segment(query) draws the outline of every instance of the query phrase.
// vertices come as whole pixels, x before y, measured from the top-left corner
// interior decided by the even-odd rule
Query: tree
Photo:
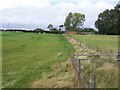
[[[60,33],[61,31],[61,30],[64,25],[60,25],[59,28]]]
[[[118,24],[118,22],[119,24],[118,19],[120,16],[118,15],[116,7],[114,9],[108,10],[108,9],[104,11],[104,12],[99,14],[98,17],[97,21],[95,23],[95,27],[98,28],[99,34],[118,34],[118,26],[119,28]]]
[[[58,29],[55,27],[53,27],[52,31],[54,32],[58,32]]]
[[[39,32],[43,32],[44,30],[40,28],[37,28],[33,31]]]
[[[53,25],[51,24],[49,24],[47,28],[50,30],[54,29],[53,28]]]
[[[70,31],[71,30],[75,31],[76,30],[81,28],[81,26],[82,28],[85,20],[85,15],[80,13],[72,13],[70,12],[66,18],[64,25],[66,28],[66,29]]]
[[[119,31],[120,29],[120,1],[119,1],[115,8],[117,12],[118,16],[118,29]],[[118,31],[118,35],[120,35],[120,32]]]
[[[117,5],[116,4],[115,9],[120,11],[120,0]]]

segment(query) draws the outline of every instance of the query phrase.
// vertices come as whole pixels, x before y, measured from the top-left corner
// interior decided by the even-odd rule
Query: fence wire
[[[74,72],[74,76],[76,79],[75,85],[73,86],[80,88],[94,88],[98,87],[97,88],[101,87],[106,88],[117,88],[118,86],[118,65],[117,63],[119,59],[119,55],[117,54],[75,54],[77,55],[73,54],[71,56],[71,61],[73,68]]]

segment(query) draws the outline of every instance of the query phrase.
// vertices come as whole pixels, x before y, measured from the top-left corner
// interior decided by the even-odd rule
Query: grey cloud
[[[3,9],[0,13],[3,13],[1,14],[0,15],[1,18],[2,16],[2,20],[1,21],[3,25],[2,26],[2,27],[7,28],[7,23],[10,23],[10,27],[13,28],[29,28],[33,29],[39,26],[40,27],[45,29],[47,26],[47,25],[51,23],[52,24],[56,27],[60,25],[61,24],[63,24],[67,14],[70,12],[78,12],[82,13],[86,15],[85,27],[94,27],[94,23],[97,18],[97,15],[105,9],[107,7],[100,9],[102,8],[95,8],[93,3],[91,6],[87,6],[83,8],[80,5],[71,3],[69,4],[65,3],[61,4],[63,3],[58,3],[56,4],[42,8],[32,7],[20,7],[19,5],[19,7]],[[0,27],[1,29],[1,25]]]

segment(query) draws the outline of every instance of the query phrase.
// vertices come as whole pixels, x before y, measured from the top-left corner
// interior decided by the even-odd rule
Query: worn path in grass
[[[82,64],[83,64],[85,68],[85,75],[84,73],[86,84],[87,89],[88,87],[87,81],[88,82],[89,82],[90,74],[91,73],[95,74],[96,78],[96,87],[99,88],[117,88],[118,86],[118,66],[117,61],[112,60],[112,58],[107,56],[108,57],[99,57],[104,60],[99,60],[99,58],[97,57],[90,57],[84,56],[80,56],[75,58],[81,59],[85,59],[87,58],[88,60],[82,60],[80,61],[82,66]],[[68,41],[72,43],[74,47],[75,51],[75,54],[98,54],[100,53],[95,51],[97,50],[95,49],[88,48],[90,47],[84,43],[81,42],[70,36],[66,35],[65,37],[69,40]],[[103,59],[105,58],[109,59],[106,61]],[[89,59],[89,58],[94,59],[96,60],[89,60]]]

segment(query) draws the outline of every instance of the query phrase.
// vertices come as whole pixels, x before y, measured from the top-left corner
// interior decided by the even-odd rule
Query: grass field
[[[0,89],[2,89],[2,32],[0,32]]]
[[[74,45],[70,44],[64,37],[63,35],[55,34],[48,34],[28,33],[16,33],[4,32],[2,35],[2,64],[2,71],[3,69],[2,75],[2,79],[3,79],[2,83],[3,87],[12,88],[34,88],[49,87],[56,88],[71,87],[73,88],[75,83],[75,79],[73,76],[73,69],[70,62],[69,57],[70,59],[70,53],[79,50],[80,48],[85,49],[87,48],[84,48],[80,47],[79,49],[75,46],[76,48],[73,49]],[[117,61],[110,61],[112,60],[106,61],[97,60],[95,61],[85,60],[81,60],[81,64],[83,64],[85,68],[85,81],[89,81],[90,76],[90,72],[96,75],[96,87],[99,88],[116,88],[118,85],[118,68]],[[117,36],[94,35],[93,35],[72,35],[72,37],[88,45],[91,45],[91,47],[96,48],[96,46],[98,46],[103,49],[114,50],[116,51],[118,48],[117,40]]]
[[[95,80],[96,83],[95,84],[96,88],[117,88],[118,86],[118,62],[117,60],[113,60],[113,57],[109,56],[99,56],[95,57],[97,56],[92,56],[88,57],[90,56],[84,57],[86,56],[81,56],[77,58],[81,59],[80,60],[80,65],[84,64],[84,73],[85,81],[87,82],[86,86],[88,86],[88,82],[90,81],[90,75],[91,73],[95,75],[96,79]],[[94,45],[96,45],[100,46],[100,45],[105,49],[104,45],[106,45],[106,49],[107,47],[107,42],[112,43],[109,45],[108,43],[108,47],[112,47],[112,49],[116,50],[117,47],[110,45],[114,42],[116,42],[117,45],[117,41],[116,41],[117,37],[116,38],[112,38],[116,36],[111,37],[113,36],[104,36],[104,40],[103,38],[102,40],[103,36],[101,37],[98,35],[93,36],[95,35],[90,36],[92,35],[73,35],[71,36],[77,39],[70,38],[72,39],[69,38],[69,41],[71,41],[75,49],[75,53],[78,54],[95,54],[96,52],[95,48],[96,49]],[[93,48],[92,49],[88,47],[88,46],[90,43]],[[99,37],[99,43],[96,39],[96,38],[98,39]],[[78,40],[83,43],[81,43],[77,42]],[[85,58],[86,58],[86,60],[81,60]],[[80,69],[81,73],[79,74],[82,74],[82,72]],[[110,40],[113,39],[113,42]],[[109,39],[107,38],[105,37],[109,37]],[[95,39],[92,38],[94,37]],[[101,60],[99,59],[102,58]],[[87,45],[86,44],[87,42]],[[93,60],[90,60],[91,59]],[[81,69],[81,66],[80,67]]]
[[[2,71],[3,69],[2,76],[2,83],[3,87],[15,87],[19,88],[26,87],[32,87],[31,84],[36,81],[42,78],[42,74],[50,72],[52,70],[51,67],[52,65],[57,64],[64,62],[65,62],[70,58],[69,56],[70,54],[73,50],[72,45],[65,39],[63,35],[46,34],[30,33],[15,33],[5,32],[7,33],[2,33],[2,54],[3,52],[2,59]],[[44,80],[44,82],[48,82],[46,81]]]
[[[90,47],[96,48],[97,46],[101,49],[107,51],[105,50],[111,51],[111,50],[115,52],[118,52],[118,36],[116,35],[71,35],[72,37],[86,44],[92,46]]]

